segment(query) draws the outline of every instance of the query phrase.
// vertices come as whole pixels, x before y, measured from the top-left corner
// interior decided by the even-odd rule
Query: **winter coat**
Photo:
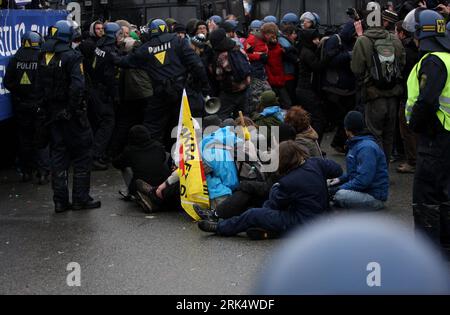
[[[226,145],[232,146],[241,141],[234,132],[232,132],[230,127],[226,127],[220,129],[213,133],[204,137],[202,140],[201,145],[202,152],[201,153],[203,162],[208,170],[206,173],[206,177],[210,199],[213,200],[221,197],[230,196],[234,190],[238,189],[239,183],[238,173],[234,159],[230,152],[234,152],[231,147],[227,149]]]
[[[357,40],[353,50],[351,65],[351,69],[356,76],[364,90],[363,91],[364,99],[368,101],[383,97],[386,98],[401,96],[403,92],[402,84],[397,84],[394,88],[386,90],[381,90],[375,87],[372,81],[370,73],[373,63],[373,57],[374,51],[373,44],[375,40],[387,38],[387,36],[391,36],[388,31],[380,28],[371,28],[364,33],[364,36],[360,36]],[[406,62],[406,57],[405,50],[400,40],[394,37],[393,41],[396,51],[396,58],[402,70]]]
[[[265,67],[267,76],[268,77],[268,81],[271,86],[276,88],[280,88],[284,87],[285,83],[285,74],[284,70],[283,57],[284,53],[282,48],[280,44],[276,42],[276,44],[268,44],[269,50],[267,63]]]
[[[252,72],[251,73],[252,78],[256,78],[263,81],[267,80],[267,77],[265,69],[265,64],[261,60],[261,55],[264,54],[268,55],[268,47],[263,39],[251,33],[246,40],[244,44],[244,48],[250,61],[251,67]]]
[[[321,78],[321,85],[323,90],[340,95],[350,95],[355,93],[356,85],[356,79],[351,69],[351,64],[353,44],[353,37],[354,29],[353,22],[345,24],[339,34],[332,35],[327,39],[323,41],[321,55],[321,59],[327,66],[322,73]]]
[[[319,57],[317,54],[317,48],[313,42],[312,43],[313,38],[311,36],[314,34],[308,30],[303,30],[300,36],[301,50],[300,48],[299,63],[299,68],[298,81],[297,88],[305,90],[313,90],[313,82],[314,76],[318,74],[324,66],[322,65]]]
[[[284,211],[288,211],[292,216],[293,221],[303,223],[315,218],[318,216],[327,212],[329,208],[329,199],[326,179],[338,177],[342,174],[342,168],[334,161],[317,158],[309,158],[304,164],[293,170],[282,178],[272,187],[269,200],[265,202],[263,207],[275,210]]]
[[[389,185],[389,179],[388,168],[385,155],[383,151],[376,142],[375,138],[371,135],[360,135],[352,138],[346,143],[349,150],[346,158],[347,172],[340,178],[342,185],[339,189],[357,191],[369,194],[378,200],[385,201],[388,199]]]
[[[322,153],[318,142],[319,137],[316,131],[311,127],[310,128],[303,132],[296,135],[295,142],[300,145],[304,148],[307,149],[307,152],[310,157],[322,157]]]

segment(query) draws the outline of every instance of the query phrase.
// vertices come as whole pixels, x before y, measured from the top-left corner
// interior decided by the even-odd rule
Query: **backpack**
[[[394,88],[401,76],[401,72],[396,55],[396,49],[394,45],[393,35],[389,34],[389,36],[385,38],[373,41],[373,47],[372,66],[370,73],[373,82],[378,89],[385,90]]]
[[[234,50],[228,50],[228,60],[232,69],[232,73],[234,78],[236,82],[241,82],[245,80],[248,76],[250,76],[251,71],[251,67],[246,55],[244,54],[239,50],[232,49]]]

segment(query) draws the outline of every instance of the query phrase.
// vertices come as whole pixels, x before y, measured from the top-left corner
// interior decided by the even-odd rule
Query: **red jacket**
[[[266,65],[266,71],[268,79],[269,84],[273,87],[281,88],[285,86],[286,79],[284,70],[283,55],[284,53],[282,47],[279,43],[275,43],[277,44],[272,44],[268,45],[269,49],[268,57],[268,61]]]
[[[259,38],[253,34],[250,34],[244,43],[244,48],[249,58],[250,62],[257,61],[259,61],[262,52],[263,53],[268,54],[268,47],[266,43],[260,38]]]

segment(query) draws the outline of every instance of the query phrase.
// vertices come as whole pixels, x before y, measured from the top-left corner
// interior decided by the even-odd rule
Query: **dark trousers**
[[[406,120],[405,111],[405,104],[406,103],[402,102],[399,109],[399,126],[400,132],[403,142],[406,160],[409,165],[416,166],[416,147],[417,137],[415,133],[411,130],[407,124]]]
[[[449,201],[448,190],[450,186],[450,131],[444,131],[432,137],[422,134],[418,135],[417,150],[417,158],[413,192],[413,204],[439,205]]]
[[[383,149],[388,163],[389,163],[393,148],[394,138],[396,127],[396,118],[398,114],[397,108],[398,98],[394,97],[389,98],[380,98],[373,100],[367,102],[365,108],[365,119],[368,130],[376,137],[379,144]]]
[[[115,126],[114,131],[111,142],[110,150],[113,157],[114,157],[121,153],[126,145],[127,144],[129,131],[134,125],[138,125],[143,123],[144,119],[150,99],[146,97],[145,99],[141,99],[129,101],[125,101],[121,103],[117,110]]]
[[[73,184],[72,199],[73,203],[82,204],[89,201],[91,165],[92,163],[92,132],[87,117],[79,117],[75,116],[68,120],[62,120],[54,122],[50,125],[50,145],[52,178],[52,186],[54,193],[54,203],[69,204],[68,179],[68,172],[71,165],[73,165]]]
[[[286,87],[279,88],[275,87],[272,88],[276,94],[279,100],[279,103],[282,109],[287,109],[291,108],[293,104],[292,103],[291,98],[288,91]]]
[[[344,147],[347,140],[347,138],[344,127],[344,119],[348,112],[355,108],[355,95],[349,95],[345,96],[336,94],[331,92],[324,92],[328,94],[327,95],[326,110],[328,123],[332,126],[337,126],[336,132],[333,138],[331,145],[335,147]]]
[[[217,114],[220,119],[224,120],[230,118],[237,118],[239,115],[239,111],[243,111],[244,115],[248,114],[248,106],[249,90],[248,88],[243,91],[236,93],[230,93],[223,91],[221,92],[219,97],[221,102],[221,108]]]
[[[177,92],[177,95],[172,95],[169,97],[165,92],[155,93],[155,94],[150,100],[145,112],[143,125],[149,130],[152,139],[154,139],[165,145],[166,151],[171,153],[172,146],[176,140],[171,136],[173,128],[175,128],[178,124],[181,105],[182,92]]]
[[[301,223],[290,212],[274,210],[266,208],[255,208],[246,211],[242,215],[228,219],[219,222],[217,231],[219,235],[226,236],[233,236],[246,231],[250,228],[261,228],[265,230],[282,234],[292,227]]]
[[[293,80],[290,80],[286,81],[285,86],[286,89],[289,96],[291,100],[291,105],[294,106],[298,105],[296,91],[297,86],[297,82],[294,78]]]
[[[93,128],[94,137],[93,150],[93,158],[98,159],[104,157],[112,136],[114,129],[115,120],[114,105],[112,97],[108,93],[106,89],[101,87],[94,89],[92,89],[90,93],[89,116],[91,124]]]
[[[35,142],[36,128],[37,117],[35,112],[29,111],[24,112],[16,112],[18,140],[19,146],[19,160],[21,169],[23,173],[30,174],[36,169],[39,175],[47,175],[50,170],[50,160],[48,147],[43,149],[37,149]]]
[[[310,113],[311,117],[311,125],[318,134],[319,136],[319,143],[321,142],[325,129],[325,120],[324,112],[322,106],[321,100],[311,88],[304,88],[298,87],[296,91],[297,95],[297,100],[300,106],[302,106],[306,111]]]

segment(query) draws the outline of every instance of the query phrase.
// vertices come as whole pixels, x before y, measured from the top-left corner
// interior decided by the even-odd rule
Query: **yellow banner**
[[[181,107],[178,129],[177,148],[179,155],[179,165],[180,185],[181,203],[184,210],[196,221],[200,220],[193,207],[194,203],[198,205],[202,208],[209,208],[210,206],[208,189],[197,138],[186,91],[184,89]]]

